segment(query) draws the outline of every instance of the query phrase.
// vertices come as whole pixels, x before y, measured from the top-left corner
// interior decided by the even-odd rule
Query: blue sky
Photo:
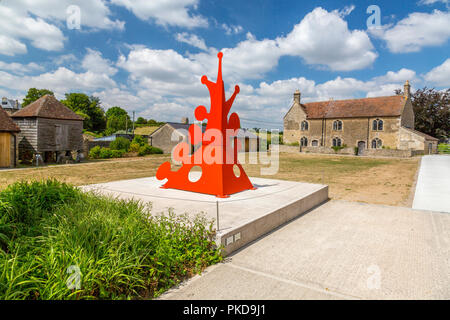
[[[414,90],[426,86],[441,89],[450,87],[450,4],[448,0],[371,1],[286,1],[264,0],[257,1],[211,0],[0,0],[0,95],[22,100],[29,87],[50,88],[61,99],[66,92],[85,92],[99,97],[105,109],[118,105],[138,115],[163,121],[178,121],[183,115],[193,120],[193,111],[198,104],[209,105],[208,90],[199,82],[203,73],[215,81],[217,70],[217,51],[224,52],[224,80],[229,94],[236,83],[242,88],[232,109],[241,116],[243,127],[281,128],[283,116],[291,105],[293,91],[300,88],[303,102],[322,100],[391,95],[409,79]],[[381,26],[368,28],[366,20],[371,16],[366,11],[371,4],[380,8]]]

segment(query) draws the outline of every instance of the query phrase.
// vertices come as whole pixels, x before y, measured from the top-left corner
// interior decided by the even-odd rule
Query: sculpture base
[[[249,178],[257,190],[247,190],[233,194],[226,198],[221,198],[211,195],[173,189],[161,189],[161,182],[154,177],[147,178],[118,181],[81,187],[84,191],[95,190],[101,193],[121,198],[128,199],[132,198],[146,202],[152,202],[152,214],[166,213],[171,209],[177,214],[187,214],[191,216],[201,213],[205,214],[208,219],[215,220],[214,226],[218,231],[216,237],[217,243],[223,245],[225,254],[229,254],[293,219],[305,213],[312,208],[328,200],[328,186],[324,185],[258,178]]]

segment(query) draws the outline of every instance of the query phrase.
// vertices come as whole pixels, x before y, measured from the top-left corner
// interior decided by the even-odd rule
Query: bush
[[[450,144],[449,144],[442,143],[438,145],[438,152],[441,153],[446,154],[450,154]]]
[[[89,157],[95,159],[99,159],[100,157],[101,148],[100,146],[96,146],[91,149],[90,149],[89,153]]]
[[[99,158],[104,159],[112,158],[112,153],[111,149],[103,147],[102,149],[101,147]]]
[[[83,192],[72,186],[54,181],[16,183],[0,193],[0,299],[122,299],[155,297],[187,277],[200,272],[208,266],[223,260],[213,240],[215,233],[210,222],[199,216],[193,219],[183,216],[168,215],[150,216],[149,206],[132,200],[120,200]],[[79,271],[80,288],[69,289],[67,284],[75,269]]]
[[[147,145],[140,147],[139,150],[138,154],[139,156],[143,156],[151,154],[161,154],[164,152],[159,148],[154,147]]]
[[[139,146],[143,146],[148,145],[148,142],[143,136],[139,135],[135,135],[132,141],[132,143],[138,144]]]
[[[138,143],[132,142],[130,145],[129,150],[127,151],[131,152],[135,152],[135,153],[139,152],[140,146]]]
[[[130,146],[130,141],[127,139],[122,137],[118,137],[113,141],[111,142],[109,148],[112,150],[125,150],[126,153],[128,151]]]
[[[126,150],[111,150],[111,157],[114,158],[119,158],[123,157],[123,156],[126,152]]]

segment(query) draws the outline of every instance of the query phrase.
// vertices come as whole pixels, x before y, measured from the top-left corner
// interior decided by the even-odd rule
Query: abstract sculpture
[[[219,60],[218,75],[216,83],[209,81],[205,75],[201,77],[201,82],[207,86],[210,94],[211,106],[209,114],[204,106],[198,106],[195,110],[195,118],[199,121],[207,120],[205,133],[199,125],[193,124],[189,127],[189,140],[192,146],[199,146],[192,155],[191,148],[187,142],[181,142],[173,149],[173,160],[183,163],[178,171],[171,171],[171,162],[165,162],[158,169],[156,175],[158,180],[169,179],[161,188],[170,188],[215,195],[222,198],[244,190],[255,189],[251,183],[243,168],[239,163],[237,157],[241,144],[237,137],[240,126],[240,120],[237,114],[233,112],[228,119],[229,112],[236,96],[239,92],[239,86],[235,86],[234,92],[229,100],[225,100],[224,83],[222,79],[222,60],[223,54],[219,51],[218,56]],[[194,182],[189,179],[189,174],[194,166],[201,167],[201,178]],[[239,173],[235,174],[235,168]]]

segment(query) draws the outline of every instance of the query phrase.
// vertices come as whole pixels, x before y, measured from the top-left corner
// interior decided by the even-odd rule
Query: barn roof
[[[55,119],[66,120],[78,120],[82,121],[84,119],[59,101],[52,95],[47,94],[32,103],[24,108],[18,111],[12,115],[13,118],[24,117],[35,117]]]
[[[15,124],[6,112],[1,107],[0,109],[0,131],[3,132],[20,132],[20,128]]]
[[[306,103],[301,105],[305,111],[308,119],[337,118],[368,117],[397,116],[401,116],[405,100],[403,96],[398,95],[394,96],[378,97],[357,99],[339,100],[333,100],[318,102]]]

